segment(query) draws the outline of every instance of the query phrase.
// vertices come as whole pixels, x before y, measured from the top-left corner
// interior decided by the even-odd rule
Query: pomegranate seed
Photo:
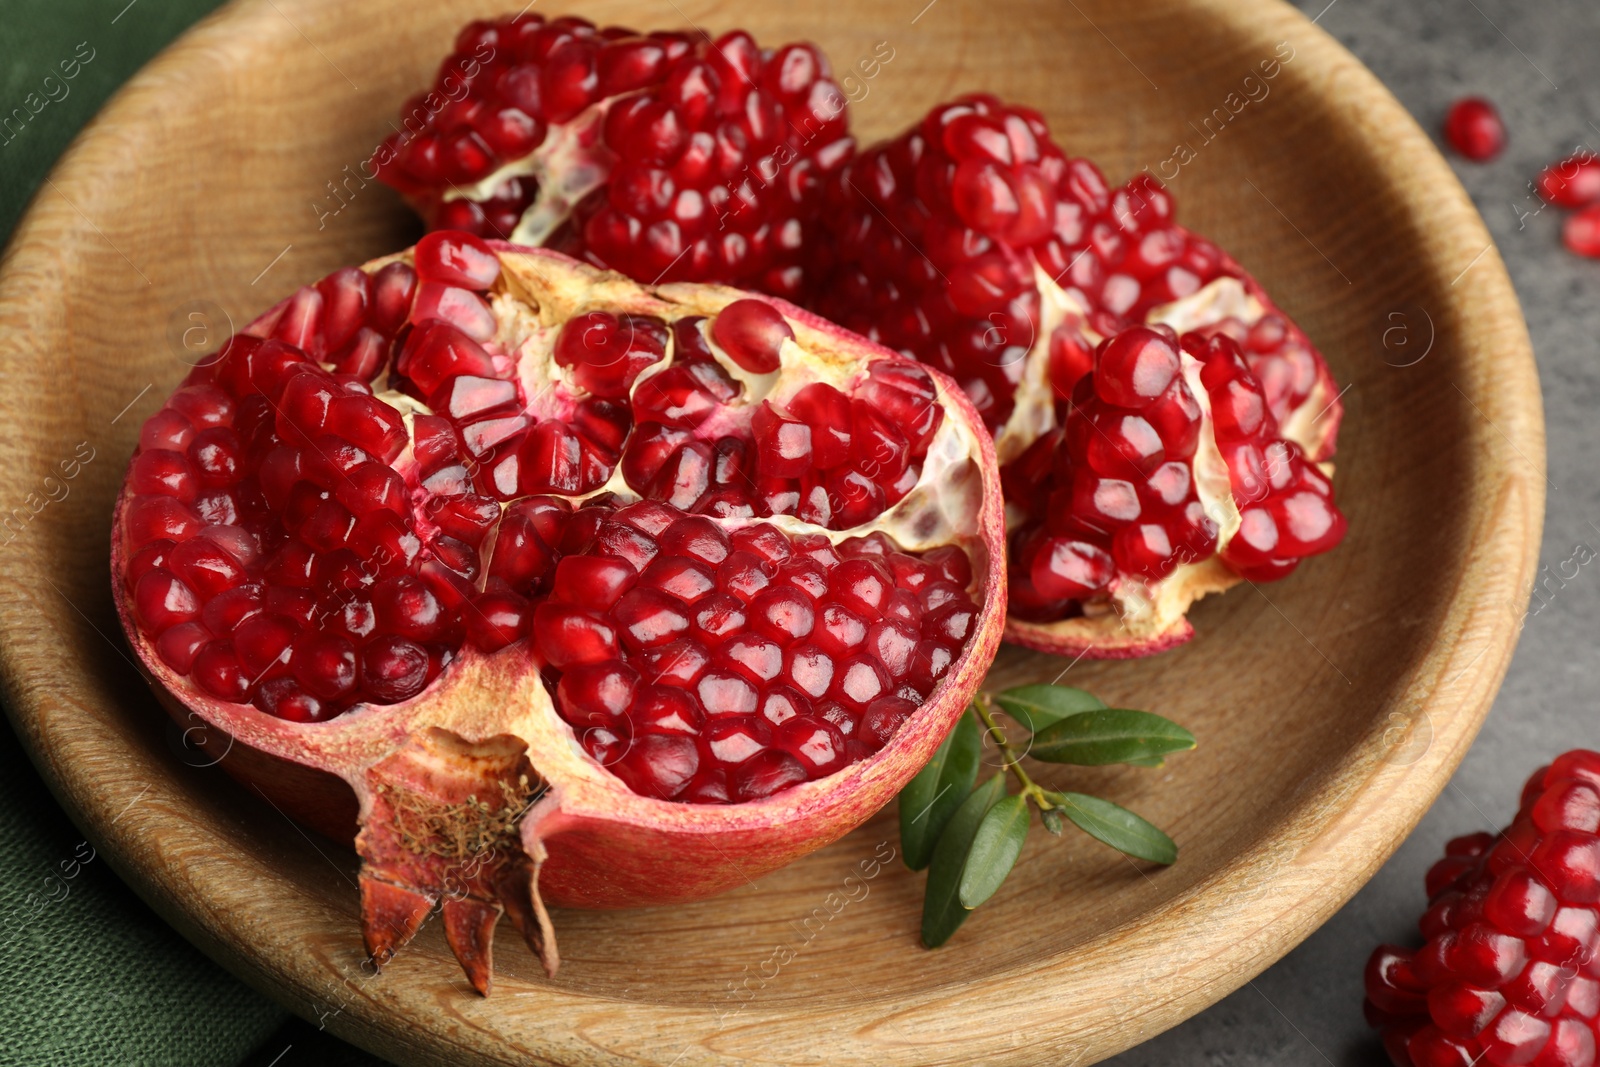
[[[195,655],[190,675],[202,689],[219,699],[242,703],[249,698],[253,682],[243,669],[230,642],[223,640],[212,640]]]
[[[777,309],[763,300],[741,299],[729,304],[712,321],[711,336],[738,365],[754,374],[767,374],[776,371],[780,364],[780,351],[783,340],[794,341],[794,332]]]
[[[135,609],[142,624],[158,635],[173,626],[193,620],[199,612],[200,602],[192,590],[169,571],[159,568],[150,571],[141,577],[135,587],[134,596]]]
[[[1568,217],[1563,224],[1563,241],[1567,248],[1577,254],[1592,258],[1600,257],[1600,205],[1592,205]]]
[[[1541,197],[1554,205],[1566,208],[1580,208],[1600,199],[1600,158],[1585,151],[1543,169],[1535,184]]]
[[[1500,115],[1491,102],[1479,97],[1467,97],[1454,102],[1447,113],[1444,125],[1444,138],[1462,156],[1474,162],[1485,162],[1499,155],[1506,143],[1506,131]]]
[[[391,704],[410,699],[420,693],[427,684],[430,663],[427,651],[420,645],[397,635],[384,634],[377,637],[362,650],[360,676],[363,695],[374,703]]]

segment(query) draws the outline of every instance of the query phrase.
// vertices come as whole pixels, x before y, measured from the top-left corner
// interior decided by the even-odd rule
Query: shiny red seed
[[[437,231],[426,235],[416,244],[413,254],[416,272],[423,281],[486,291],[499,278],[500,266],[498,258],[486,243],[471,234],[447,231]]]
[[[1563,224],[1563,242],[1570,251],[1583,256],[1593,258],[1600,258],[1600,205],[1592,205],[1568,217]]]
[[[363,696],[376,703],[391,704],[410,699],[420,693],[427,685],[430,664],[427,651],[420,645],[401,636],[385,634],[377,637],[363,649],[361,657],[360,688]]]
[[[1580,208],[1600,199],[1600,158],[1585,151],[1549,166],[1542,171],[1536,183],[1538,193],[1547,201],[1563,208]]]
[[[1480,97],[1469,97],[1458,100],[1451,105],[1444,122],[1444,134],[1447,141],[1462,156],[1475,162],[1485,162],[1499,155],[1506,143],[1506,130],[1500,115],[1492,103]]]

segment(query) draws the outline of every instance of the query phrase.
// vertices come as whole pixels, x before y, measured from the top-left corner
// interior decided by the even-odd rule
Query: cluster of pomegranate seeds
[[[1507,140],[1505,126],[1497,110],[1491,102],[1481,97],[1465,97],[1454,102],[1448,110],[1443,127],[1444,137],[1453,149],[1467,159],[1476,162],[1487,162],[1497,157],[1503,150]]]
[[[1198,495],[1196,457],[1207,430],[1226,468],[1231,496],[1242,524],[1221,552],[1225,563],[1247,579],[1268,580],[1286,575],[1303,557],[1326,551],[1341,541],[1347,523],[1334,504],[1329,480],[1292,442],[1282,438],[1265,392],[1234,341],[1224,332],[1185,334],[1181,342],[1168,327],[1132,327],[1102,342],[1094,355],[1094,370],[1078,378],[1062,427],[1043,436],[1002,472],[1008,498],[1027,513],[1013,535],[1010,565],[1011,613],[1023,619],[1047,621],[1080,614],[1081,601],[1108,593],[1124,578],[1157,583],[1182,564],[1199,562],[1217,554],[1219,527]],[[1209,423],[1183,374],[1183,352],[1199,363],[1199,379],[1208,400]]]
[[[1174,224],[1171,196],[1146,177],[1113,191],[1093,163],[1068,157],[1054,143],[1038,112],[973,95],[936,108],[920,124],[893,141],[863,151],[829,186],[826,215],[831,241],[819,251],[819,274],[826,270],[831,282],[816,304],[823,315],[943,370],[960,381],[992,430],[1007,421],[1028,353],[1040,338],[1041,300],[1036,267],[1089,313],[1089,324],[1103,335],[1143,319],[1151,308],[1189,295],[1222,274],[1243,274],[1215,245]]]
[[[562,715],[590,754],[642,795],[704,803],[752,800],[834,772],[877,751],[932,690],[971,636],[978,609],[967,592],[971,565],[958,547],[940,548],[919,556],[902,552],[881,533],[834,543],[819,533],[793,535],[761,521],[723,523],[650,500],[624,505],[602,496],[575,510],[556,498],[526,498],[508,511],[477,613],[494,624],[469,627],[474,645],[489,652],[529,634]]]
[[[163,662],[211,696],[300,722],[319,722],[361,703],[393,704],[416,696],[466,649],[486,655],[517,645],[543,669],[557,706],[590,753],[643,795],[707,803],[754,800],[876,753],[946,673],[975,628],[971,565],[959,547],[907,554],[882,533],[832,540],[817,528],[846,529],[875,519],[913,485],[943,413],[930,373],[909,360],[877,359],[839,388],[814,381],[773,404],[796,333],[771,303],[739,299],[710,317],[665,318],[595,307],[521,339],[501,331],[492,302],[502,265],[491,246],[468,234],[435,231],[417,244],[410,264],[341,271],[297,294],[199,368],[143,428],[123,517],[133,611]],[[553,364],[559,376],[528,397],[529,375]],[[772,514],[794,515],[815,532],[760,522]],[[641,500],[611,492],[617,470]]]
[[[629,402],[637,428],[629,439],[620,464],[628,486],[641,495],[690,511],[730,518],[792,515],[816,525],[842,530],[870,520],[902,499],[920,478],[922,462],[944,416],[931,377],[915,364],[881,360],[847,393],[825,383],[809,383],[778,404],[766,398],[734,420],[728,411],[745,390],[716,359],[709,344],[705,319],[687,316],[673,323],[674,354],[670,365],[640,381]],[[793,331],[770,304],[749,298],[727,305],[709,324],[709,338],[746,372],[765,375],[777,370],[782,342],[793,339]]]
[[[402,116],[408,123],[378,151],[378,177],[410,198],[433,227],[543,244],[644,281],[716,280],[793,298],[805,289],[801,253],[814,223],[823,180],[851,156],[855,145],[846,133],[845,98],[831,78],[825,58],[809,43],[763,50],[742,30],[713,39],[684,33],[641,33],[617,27],[598,29],[580,18],[524,15],[466,26],[440,70],[432,92],[409,101]]]
[[[1366,967],[1366,1013],[1398,1067],[1463,1067],[1477,1063],[1547,1067],[1593,1067],[1600,1020],[1600,815],[1600,753],[1574,749],[1534,774],[1525,786],[1516,820],[1497,837],[1484,832],[1453,840],[1426,877],[1430,905],[1419,924],[1425,944],[1417,951],[1384,944],[1376,949]]]
[[[371,275],[349,268],[301,290],[256,329],[266,337],[239,335],[199,368],[142,429],[123,518],[135,612],[166,664],[217,699],[250,703],[285,719],[320,722],[359,701],[394,703],[418,694],[450,661],[462,635],[455,613],[465,578],[451,569],[450,541],[420,536],[408,485],[394,466],[410,440],[399,411],[372,395],[371,380],[388,364],[390,342],[427,298],[459,279],[419,254],[418,268],[396,262]]]

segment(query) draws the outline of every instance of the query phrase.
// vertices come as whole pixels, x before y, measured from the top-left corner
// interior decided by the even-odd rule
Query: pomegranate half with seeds
[[[949,374],[964,387],[996,439],[1011,526],[1009,640],[1046,650],[1103,657],[1139,656],[1182,642],[1193,633],[1184,613],[1195,599],[1239,582],[1283,577],[1302,557],[1332,548],[1345,530],[1321,463],[1332,455],[1341,410],[1336,386],[1317,350],[1246,272],[1214,244],[1175,223],[1172,196],[1146,175],[1112,189],[1092,162],[1068,157],[1052,140],[1038,112],[973,95],[941,106],[899,137],[863,151],[829,183],[823,215],[829,236],[815,248],[812,270],[828,282],[813,304],[822,315]]]
[[[335,273],[278,304],[196,369],[144,426],[116,509],[112,555],[114,594],[127,634],[175,716],[203,718],[223,767],[298,819],[358,847],[366,944],[381,963],[442,903],[444,931],[476,988],[489,990],[492,928],[506,911],[553,972],[557,956],[543,902],[601,909],[703,898],[777,867],[844,834],[889,800],[926,760],[975,692],[997,648],[1004,617],[1003,512],[991,441],[964,395],[949,379],[780,301],[690,283],[647,288],[549,252],[438,231],[407,253]]]
[[[742,30],[712,40],[699,32],[640,33],[617,27],[598,29],[580,18],[524,14],[466,25],[429,90],[405,104],[400,126],[373,158],[378,177],[404,195],[430,225],[556,249],[644,281],[717,281],[795,299],[805,290],[802,249],[813,236],[822,182],[854,153],[846,129],[845,99],[819,50],[802,42],[764,51]]]

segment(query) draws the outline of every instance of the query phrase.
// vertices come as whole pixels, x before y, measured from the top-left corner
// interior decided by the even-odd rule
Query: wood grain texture
[[[895,51],[852,112],[864,139],[890,134],[950,94],[983,89],[1041,108],[1068,150],[1096,158],[1114,181],[1192,148],[1172,185],[1183,221],[1218,240],[1255,273],[1323,348],[1347,394],[1337,487],[1351,524],[1346,544],[1281,582],[1200,604],[1192,644],[1148,662],[1073,665],[1068,680],[1191,726],[1202,745],[1159,770],[1062,770],[1045,778],[1112,797],[1170,830],[1184,851],[1172,870],[1144,870],[1079,835],[1031,841],[1013,877],[943,951],[916,944],[922,877],[888,863],[838,908],[846,877],[895,840],[892,809],[830,849],[719,899],[668,910],[557,914],[565,964],[553,982],[511,938],[502,938],[495,997],[472,997],[435,923],[377,979],[361,972],[353,854],[307,834],[186,752],[145,688],[116,629],[106,575],[110,505],[140,425],[181,375],[189,311],[221,308],[240,325],[295,285],[410,242],[418,230],[389,191],[352,184],[346,207],[326,197],[386,133],[401,100],[425,82],[460,22],[498,10],[493,2],[239,0],[191,32],[130,83],[65,156],[17,231],[0,277],[0,613],[0,669],[8,711],[59,798],[125,878],[186,935],[248,981],[345,1037],[405,1064],[1084,1064],[1136,1043],[1217,1000],[1281,956],[1347,899],[1414,825],[1467,748],[1507,667],[1535,566],[1544,493],[1542,417],[1529,343],[1510,284],[1480,220],[1428,138],[1357,61],[1292,10],[1273,2],[869,2],[591,1],[584,16],[650,27],[747,25],[765,41],[816,38],[843,72],[885,40]],[[1294,57],[1209,141],[1199,129],[1282,41]],[[992,671],[995,686],[1055,679],[1068,662],[1006,648]],[[82,441],[95,457],[63,479]]]

